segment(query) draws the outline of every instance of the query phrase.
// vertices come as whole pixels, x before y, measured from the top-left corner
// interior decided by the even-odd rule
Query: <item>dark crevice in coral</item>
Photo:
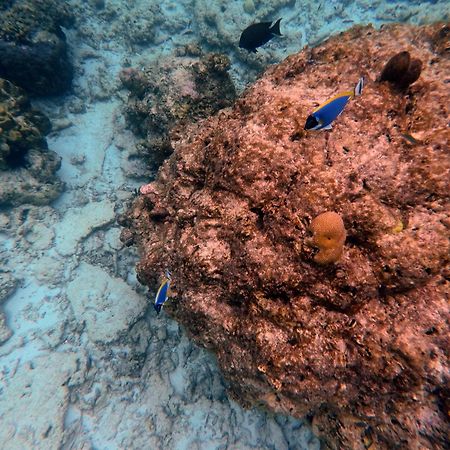
[[[27,149],[17,149],[16,150],[12,149],[10,153],[4,158],[5,165],[11,169],[13,170],[27,167],[27,158],[26,160],[27,153]]]
[[[261,208],[255,207],[251,208],[250,207],[250,211],[257,215],[256,226],[259,230],[263,230],[264,228],[264,219],[265,215]]]

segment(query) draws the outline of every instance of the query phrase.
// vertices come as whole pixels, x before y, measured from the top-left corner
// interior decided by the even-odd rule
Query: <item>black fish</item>
[[[280,25],[281,17],[272,26],[272,22],[265,22],[253,24],[248,27],[242,32],[239,43],[239,47],[246,49],[250,52],[256,53],[257,52],[256,48],[261,46],[268,42],[276,35],[281,36]]]

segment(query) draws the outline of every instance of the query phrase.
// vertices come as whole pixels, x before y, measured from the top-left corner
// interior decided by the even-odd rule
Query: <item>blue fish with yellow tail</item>
[[[169,293],[171,279],[171,275],[169,271],[166,270],[165,274],[159,287],[155,297],[154,309],[155,309],[158,315],[161,310],[163,305],[167,300]]]
[[[307,130],[321,130],[323,129],[328,130],[332,128],[331,124],[343,111],[349,100],[354,97],[361,95],[364,85],[364,79],[362,76],[358,82],[353,91],[348,91],[338,94],[321,105],[308,116],[304,129]]]

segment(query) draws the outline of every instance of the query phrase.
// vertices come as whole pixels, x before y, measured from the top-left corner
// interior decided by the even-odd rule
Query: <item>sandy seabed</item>
[[[380,24],[387,21],[433,21],[441,18],[445,2],[437,2],[428,8],[419,7],[419,2],[378,3],[352,2],[345,6],[331,1],[318,12],[317,2],[307,3],[300,14],[293,2],[278,1],[262,8],[257,1],[240,2],[223,10],[223,2],[186,1],[180,2],[164,1],[157,5],[142,1],[130,5],[118,1],[69,1],[78,20],[75,28],[65,31],[75,67],[73,90],[64,97],[35,100],[34,104],[50,117],[54,130],[48,138],[49,148],[63,157],[59,176],[66,184],[66,191],[50,206],[25,205],[0,211],[1,298],[0,302],[0,448],[10,450],[62,448],[73,449],[318,449],[319,442],[305,422],[254,410],[246,411],[227,398],[225,385],[213,356],[191,343],[180,327],[162,314],[158,318],[149,304],[147,291],[136,281],[134,266],[138,256],[133,248],[124,248],[119,240],[120,229],[115,220],[133,194],[133,190],[149,180],[134,178],[132,164],[136,139],[126,127],[121,111],[127,94],[119,89],[118,73],[124,66],[144,66],[184,43],[198,40],[209,49],[229,51],[233,66],[231,73],[241,89],[269,63],[277,62],[307,43],[319,42],[331,33],[362,21]],[[285,37],[272,44],[253,59],[232,47],[244,25],[269,16],[282,16]]]

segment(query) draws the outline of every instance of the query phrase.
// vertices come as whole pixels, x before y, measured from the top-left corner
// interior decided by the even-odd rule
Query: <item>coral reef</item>
[[[123,235],[128,244],[134,241],[142,251],[138,269],[139,280],[153,289],[164,268],[171,269],[175,297],[168,301],[164,309],[184,326],[198,343],[214,351],[229,383],[229,393],[243,405],[261,404],[274,411],[311,418],[314,427],[329,448],[444,448],[448,443],[447,397],[449,377],[448,277],[449,233],[448,150],[449,85],[443,77],[450,72],[450,60],[432,50],[439,47],[443,27],[439,25],[420,27],[393,25],[378,31],[371,27],[355,27],[313,48],[307,48],[268,70],[232,107],[171,137],[175,151],[160,169],[156,180],[143,188],[122,224],[126,225]],[[312,219],[325,210],[340,212],[348,233],[344,251],[339,263],[321,266],[314,261],[315,250],[305,244]],[[331,132],[304,132],[301,128],[313,104],[354,85],[360,75],[366,78],[364,94],[351,102]],[[403,93],[375,81],[390,56],[406,49],[423,62],[422,77]],[[414,146],[401,135],[410,132],[419,139]]]
[[[48,118],[38,111],[32,108],[24,91],[10,82],[0,78],[0,206],[9,205],[18,205],[24,203],[39,204],[46,204],[55,199],[63,189],[63,183],[54,175],[60,166],[61,159],[55,152],[48,150],[45,135],[52,129]]]
[[[234,87],[228,75],[229,61],[226,56],[218,54],[208,54],[199,58],[200,50],[196,47],[187,46],[184,50],[185,55],[166,58],[158,64],[142,71],[132,68],[126,68],[120,73],[122,84],[131,91],[125,111],[128,124],[135,133],[142,138],[137,150],[139,155],[144,158],[151,169],[155,170],[172,151],[169,134],[184,133],[185,126],[207,117],[220,109],[230,105],[235,97]],[[138,170],[137,175],[142,176],[142,172]]]
[[[73,69],[68,57],[66,39],[60,26],[72,26],[73,18],[66,3],[55,0],[14,0],[5,2],[0,5],[0,77],[6,78],[34,95],[42,96],[62,93],[70,87],[73,75]]]

